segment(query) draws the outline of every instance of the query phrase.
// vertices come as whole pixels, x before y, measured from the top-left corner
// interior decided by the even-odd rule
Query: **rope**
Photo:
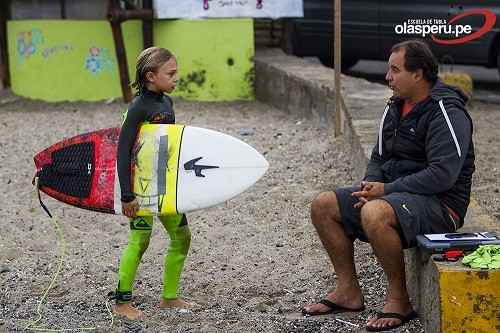
[[[24,328],[27,330],[33,331],[56,332],[61,332],[78,330],[85,331],[93,331],[97,329],[94,327],[85,327],[66,329],[56,329],[44,328],[36,326],[43,318],[42,313],[42,307],[45,300],[48,294],[53,287],[61,271],[66,251],[67,244],[61,229],[56,219],[52,215],[41,199],[39,187],[39,179],[37,176],[35,179],[35,187],[37,196],[40,204],[44,210],[48,215],[51,219],[60,236],[62,244],[61,257],[56,272],[53,277],[49,285],[40,300],[39,300],[36,312],[38,317]],[[111,322],[110,326],[114,326],[114,318],[109,306],[109,298],[105,303],[107,311],[111,318]]]

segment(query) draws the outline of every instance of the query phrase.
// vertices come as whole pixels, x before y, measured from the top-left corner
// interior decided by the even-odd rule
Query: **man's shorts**
[[[452,219],[447,208],[433,195],[428,196],[424,195],[411,194],[406,192],[394,192],[381,198],[390,203],[395,212],[400,225],[400,229],[399,233],[404,248],[408,248],[417,246],[416,236],[422,234],[456,232],[455,223]],[[360,209],[353,207],[360,199],[351,195],[353,192],[360,191],[361,187],[349,187],[347,188],[334,189],[342,218],[342,223],[347,236],[353,240],[356,238],[364,242],[369,242],[361,224],[360,213]]]

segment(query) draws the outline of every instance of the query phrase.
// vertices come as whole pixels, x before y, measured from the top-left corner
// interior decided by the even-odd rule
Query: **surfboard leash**
[[[39,187],[39,179],[37,176],[35,179],[35,188],[38,199],[41,206],[51,219],[60,236],[61,241],[63,245],[61,252],[61,257],[56,271],[49,285],[40,300],[39,300],[36,312],[38,317],[24,328],[27,330],[33,331],[56,332],[72,331],[76,330],[93,331],[97,329],[94,327],[86,327],[63,329],[52,329],[35,326],[37,324],[42,320],[42,307],[45,300],[48,294],[53,287],[61,271],[66,251],[67,245],[65,238],[59,225],[57,219],[55,219],[46,206],[43,202],[41,198]],[[114,322],[114,318],[109,306],[109,299],[107,299],[105,305],[106,303],[106,308],[111,318],[111,322],[110,326],[113,326]]]

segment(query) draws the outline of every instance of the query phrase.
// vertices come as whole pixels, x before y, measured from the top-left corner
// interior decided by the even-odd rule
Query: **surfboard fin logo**
[[[206,169],[210,169],[219,168],[219,166],[203,165],[197,165],[196,162],[197,162],[203,158],[204,157],[199,157],[189,161],[184,164],[184,168],[186,171],[191,170],[195,171],[195,175],[198,177],[204,177],[206,176],[202,174],[202,171]]]

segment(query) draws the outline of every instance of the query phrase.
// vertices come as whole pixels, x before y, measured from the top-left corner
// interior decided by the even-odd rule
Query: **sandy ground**
[[[163,257],[168,241],[167,233],[157,224],[148,250],[139,269],[134,290],[135,304],[148,315],[144,319],[132,322],[118,318],[112,323],[105,304],[107,293],[114,289],[120,256],[128,238],[128,223],[125,217],[90,212],[61,203],[43,194],[42,199],[59,223],[66,243],[65,256],[57,280],[41,306],[39,302],[56,273],[65,244],[50,219],[40,206],[31,182],[34,171],[33,156],[42,149],[67,137],[93,130],[118,125],[126,106],[121,100],[108,103],[48,103],[21,98],[5,90],[0,92],[1,161],[0,166],[0,215],[2,219],[0,237],[0,332],[26,332],[25,327],[37,319],[37,307],[44,313],[34,327],[75,331],[89,327],[98,332],[363,332],[366,319],[380,309],[384,302],[385,279],[367,245],[359,243],[356,252],[359,276],[366,298],[366,310],[358,314],[305,318],[300,315],[300,309],[308,303],[321,298],[335,285],[336,277],[310,223],[309,204],[319,191],[359,182],[352,175],[352,162],[348,158],[348,145],[342,137],[333,138],[330,130],[309,121],[296,118],[259,102],[202,103],[182,100],[174,100],[178,123],[211,128],[240,138],[260,151],[270,162],[271,168],[256,185],[235,199],[209,209],[188,214],[193,236],[192,245],[181,280],[180,296],[202,303],[201,310],[160,310],[158,306],[162,285]],[[474,177],[474,196],[498,222],[500,218],[498,136],[500,125],[500,106],[477,102],[471,110],[476,130],[474,136],[477,152],[477,170]],[[423,332],[419,320],[415,321],[396,332]],[[240,131],[249,129],[254,135],[241,135]]]

